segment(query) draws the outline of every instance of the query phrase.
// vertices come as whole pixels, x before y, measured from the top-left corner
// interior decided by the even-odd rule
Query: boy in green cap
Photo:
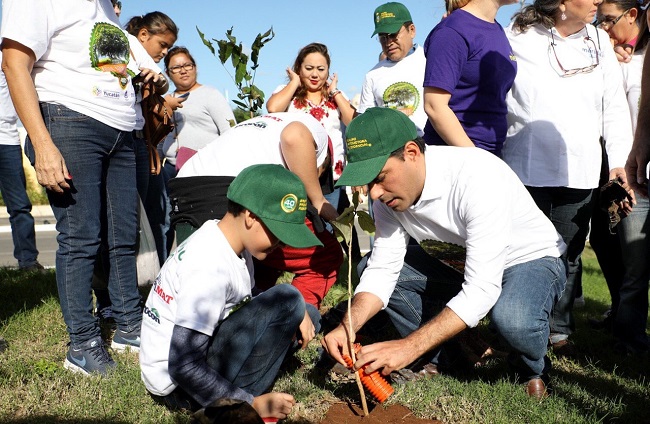
[[[228,190],[228,211],[221,221],[209,220],[179,246],[165,263],[152,288],[144,308],[140,354],[141,375],[146,388],[156,400],[173,409],[181,408],[193,410],[208,406],[217,399],[226,398],[250,403],[261,417],[285,418],[295,402],[291,395],[283,393],[265,393],[271,386],[294,336],[305,345],[308,341],[296,332],[305,316],[305,303],[299,291],[291,285],[277,285],[253,297],[252,257],[262,260],[281,244],[300,248],[321,245],[317,238],[304,223],[307,206],[305,187],[297,176],[279,165],[254,165],[245,169],[234,179]]]
[[[474,327],[489,313],[492,324],[511,351],[511,364],[525,383],[529,395],[538,398],[546,396],[550,361],[546,356],[549,331],[549,315],[566,282],[566,270],[563,256],[566,246],[552,224],[538,208],[519,179],[503,161],[482,149],[445,146],[427,146],[418,135],[415,125],[402,113],[386,108],[371,108],[351,122],[347,130],[348,164],[337,184],[356,186],[368,184],[370,196],[375,202],[376,237],[372,253],[355,292],[350,314],[345,316],[342,324],[324,337],[323,344],[332,357],[342,363],[341,351],[347,351],[347,320],[352,319],[352,337],[378,311],[385,308],[403,339],[364,346],[357,355],[356,368],[368,363],[367,372],[381,369],[385,375],[408,366],[424,355],[426,359],[442,344],[468,327]],[[427,241],[454,245],[466,251],[464,277],[456,281],[433,264],[438,260],[427,257],[420,263],[402,268],[410,236],[418,242]],[[452,296],[435,299],[431,294],[440,291],[441,286]],[[413,275],[413,269],[428,269],[428,275]],[[433,306],[442,301],[442,311]]]

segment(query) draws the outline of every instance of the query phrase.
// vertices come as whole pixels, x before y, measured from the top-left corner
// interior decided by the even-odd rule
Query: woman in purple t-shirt
[[[423,47],[427,58],[424,80],[424,107],[429,119],[425,127],[424,139],[429,144],[479,147],[499,155],[506,135],[507,125],[507,108],[505,99],[516,75],[517,66],[504,30],[495,20],[499,6],[515,2],[511,0],[500,0],[496,2],[485,0],[447,0],[448,15],[430,33]]]

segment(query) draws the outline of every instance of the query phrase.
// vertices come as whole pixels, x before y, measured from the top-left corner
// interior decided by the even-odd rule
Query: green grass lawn
[[[577,359],[554,358],[553,383],[556,395],[540,403],[526,397],[521,386],[513,383],[504,361],[492,360],[479,369],[465,369],[452,374],[398,386],[387,404],[400,403],[410,408],[418,416],[439,419],[446,423],[650,423],[650,387],[646,376],[650,367],[649,357],[624,357],[613,354],[611,335],[588,328],[587,318],[599,316],[608,306],[609,298],[605,284],[592,252],[587,250],[584,263],[585,307],[576,310],[577,331],[574,337],[580,353]],[[68,340],[58,303],[54,272],[44,276],[0,268],[0,334],[9,342],[9,349],[0,355],[0,423],[188,423],[191,417],[182,413],[172,413],[152,401],[141,382],[136,354],[113,354],[120,367],[109,378],[85,377],[72,374],[62,367]],[[286,423],[318,423],[332,402],[358,402],[356,383],[332,382],[327,371],[316,367],[318,343],[312,343],[281,375],[273,389],[292,393],[299,402]],[[332,305],[345,296],[346,289],[336,285],[328,296],[327,304]]]

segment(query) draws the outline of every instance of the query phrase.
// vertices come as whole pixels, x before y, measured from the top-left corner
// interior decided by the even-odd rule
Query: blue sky
[[[286,82],[286,68],[292,64],[299,49],[310,42],[321,42],[328,46],[332,61],[331,70],[339,75],[339,87],[350,97],[359,92],[366,72],[376,63],[381,48],[376,37],[372,38],[374,9],[386,1],[338,0],[311,2],[299,2],[282,0],[268,1],[168,0],[122,0],[123,7],[121,20],[124,25],[130,17],[157,10],[165,13],[172,18],[180,29],[177,45],[185,45],[194,56],[198,66],[198,81],[215,87],[231,99],[236,97],[236,87],[222,65],[202,43],[196,31],[196,26],[209,38],[225,39],[225,31],[231,27],[235,36],[246,45],[250,45],[258,33],[264,32],[273,26],[275,38],[262,49],[255,84],[265,92],[267,98],[278,85]],[[422,44],[430,31],[440,20],[444,11],[444,2],[440,0],[401,0],[410,10],[417,31],[416,42]],[[503,26],[507,25],[511,17],[519,8],[519,3],[500,8],[497,19]]]

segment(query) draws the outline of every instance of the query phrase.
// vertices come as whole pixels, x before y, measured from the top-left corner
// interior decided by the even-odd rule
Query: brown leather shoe
[[[549,395],[545,384],[541,378],[534,378],[529,380],[526,386],[526,391],[528,396],[536,399],[541,401]]]
[[[391,380],[394,384],[404,384],[410,381],[414,381],[427,378],[432,378],[440,374],[439,370],[435,364],[428,363],[420,368],[419,367],[405,368],[391,372],[390,376]]]
[[[552,349],[556,356],[573,357],[577,356],[577,352],[575,346],[571,340],[567,339],[563,339],[555,343],[551,343]]]

